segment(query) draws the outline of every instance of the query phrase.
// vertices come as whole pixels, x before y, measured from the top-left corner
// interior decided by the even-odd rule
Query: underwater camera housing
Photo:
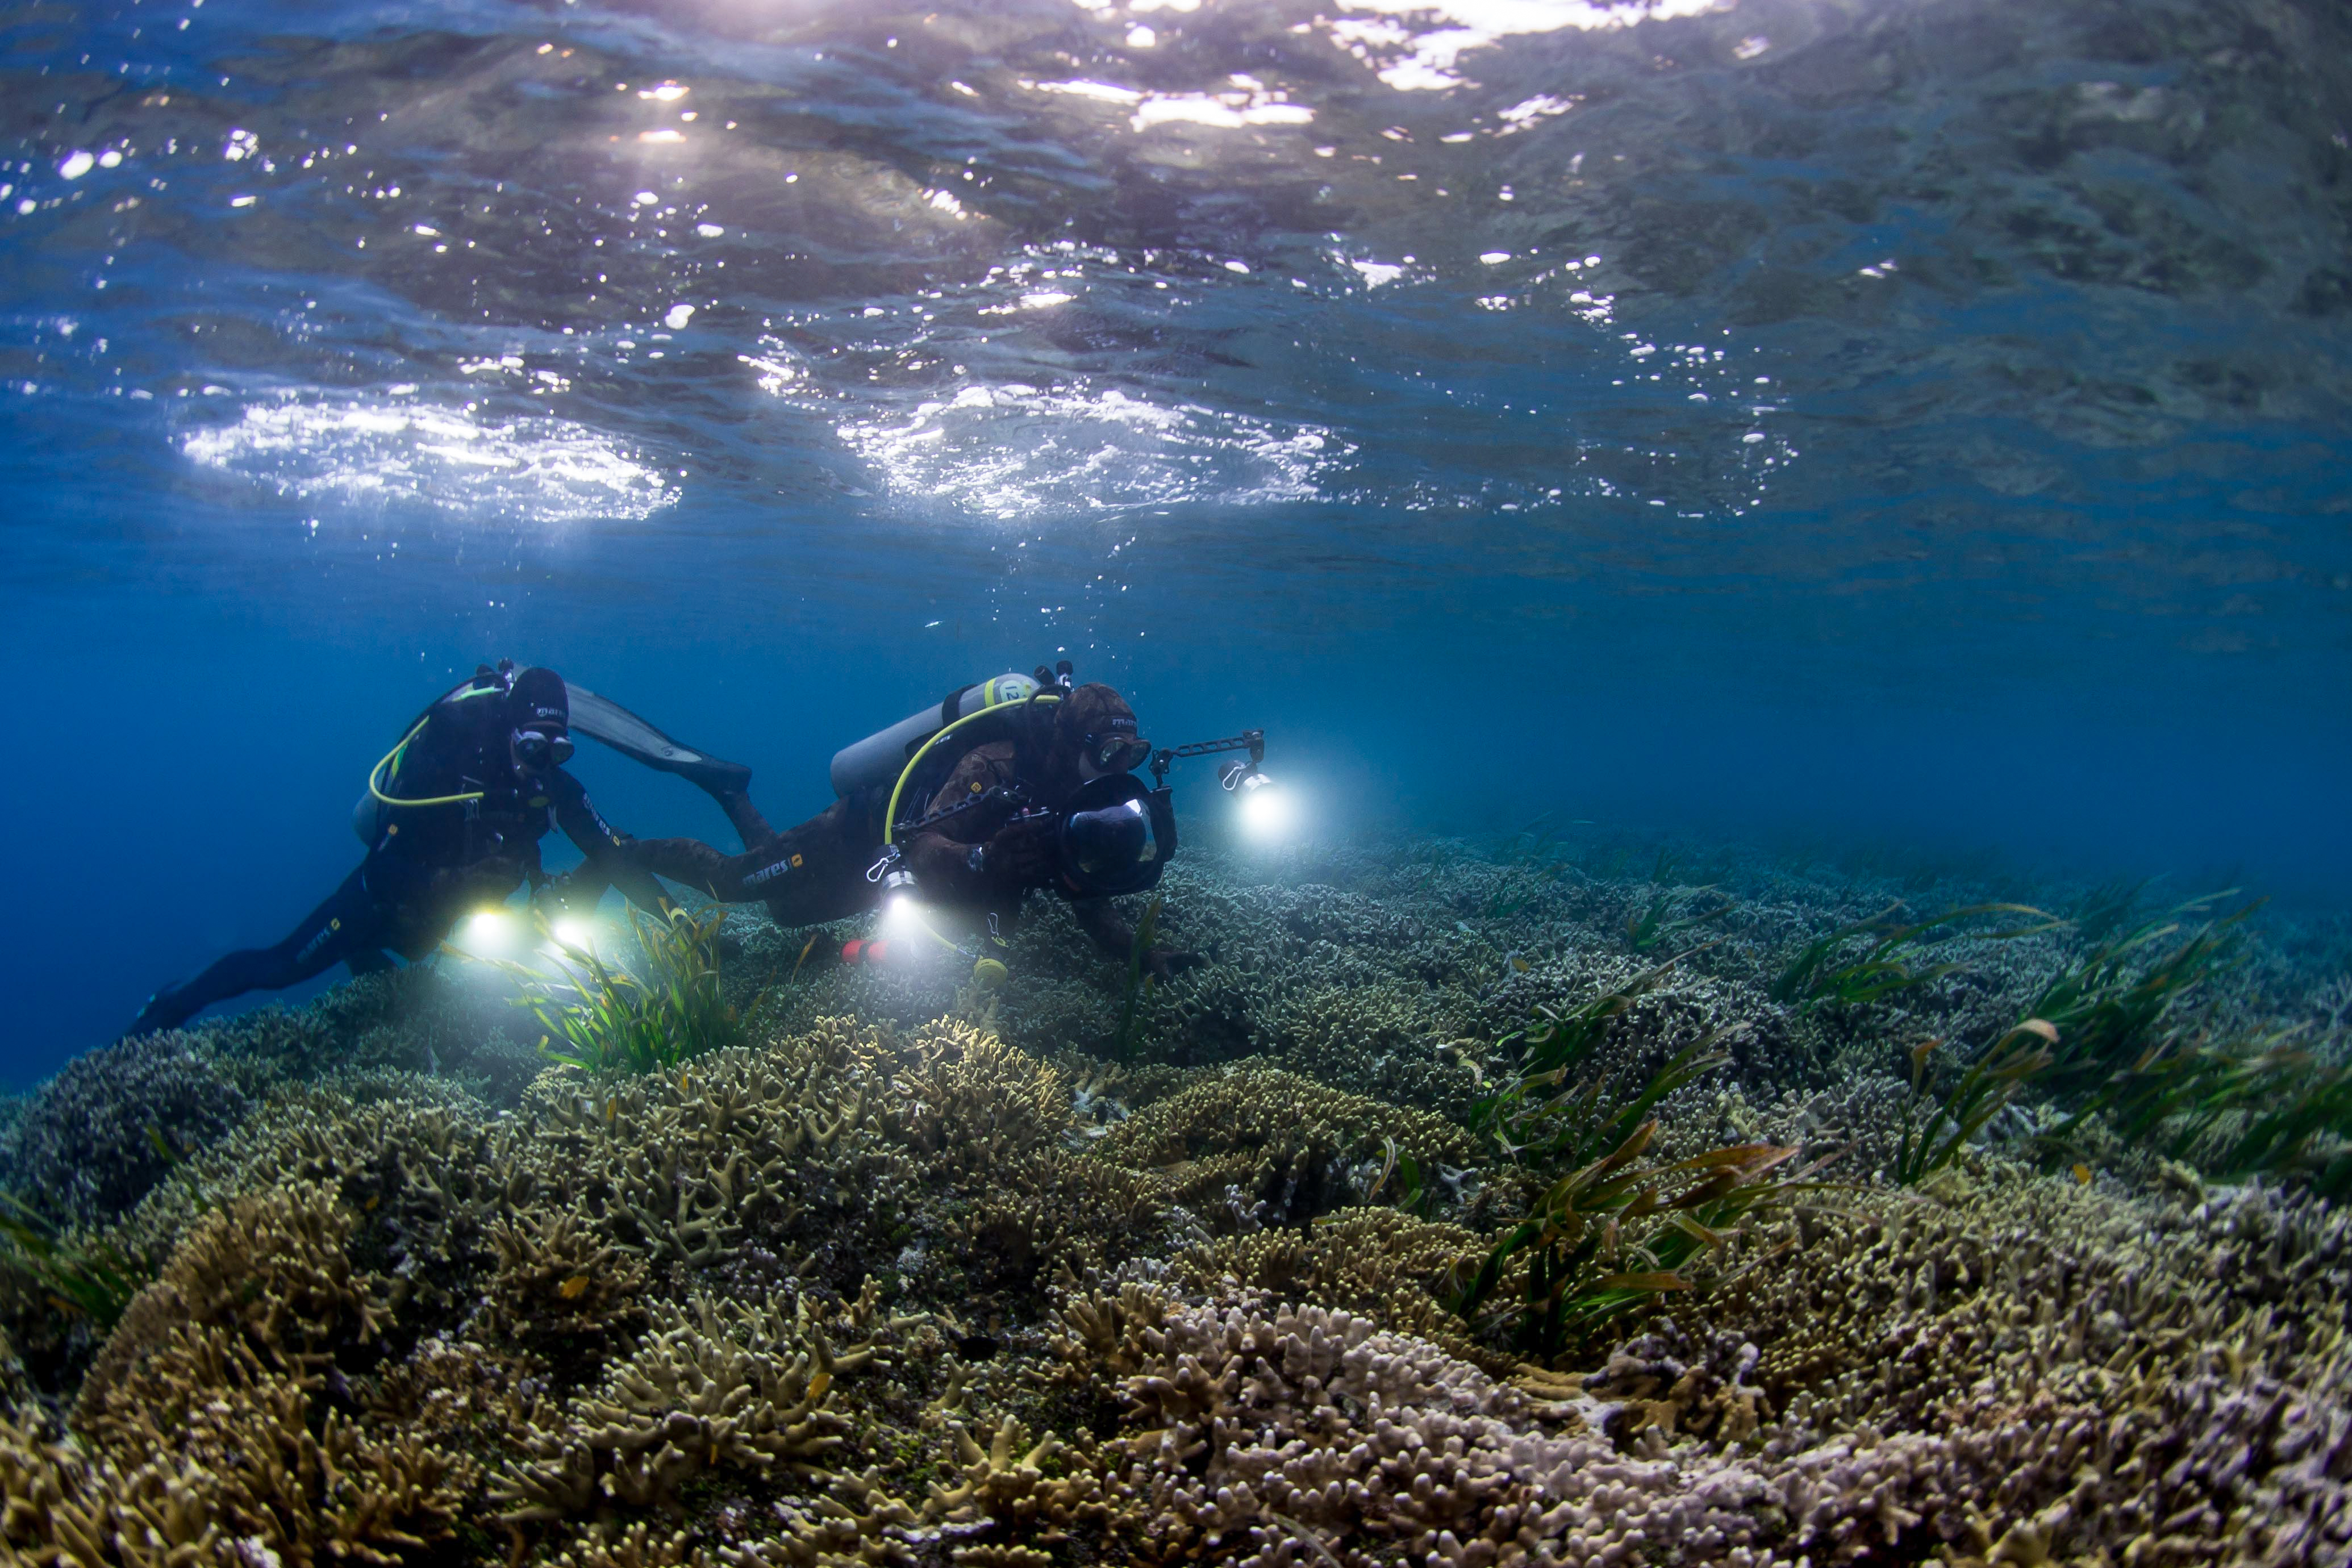
[[[986,813],[998,822],[1033,821],[1053,835],[1055,848],[1052,885],[1073,899],[1110,897],[1147,890],[1155,885],[1178,847],[1171,790],[1148,788],[1134,774],[1103,775],[1080,785],[1059,810],[1032,805],[1026,790],[1018,784],[998,786],[971,799],[899,826],[902,837],[970,813]],[[914,881],[894,845],[869,868],[866,879],[889,891],[913,892]]]
[[[1056,882],[1072,898],[1108,897],[1143,891],[1156,885],[1178,845],[1171,792],[1165,785],[1149,789],[1132,773],[1103,775],[1080,785],[1064,806],[1056,833]]]
[[[1057,838],[1057,881],[1073,897],[1115,896],[1153,888],[1178,847],[1171,788],[1165,781],[1171,765],[1180,759],[1245,751],[1246,761],[1237,758],[1218,770],[1221,788],[1245,798],[1271,782],[1261,769],[1265,750],[1264,730],[1253,729],[1235,736],[1158,750],[1151,756],[1152,786],[1147,787],[1132,773],[1101,776],[1082,785],[1065,806]]]

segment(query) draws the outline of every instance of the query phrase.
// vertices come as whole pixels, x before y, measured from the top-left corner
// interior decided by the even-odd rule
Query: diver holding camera
[[[670,766],[713,795],[742,839],[745,850],[732,855],[694,838],[632,839],[618,845],[611,858],[729,902],[763,902],[778,924],[798,927],[840,920],[903,900],[977,918],[1001,941],[1031,889],[1052,889],[1067,898],[1082,929],[1107,955],[1128,957],[1135,932],[1109,906],[1111,897],[1149,889],[1176,849],[1175,825],[1166,786],[1147,789],[1132,772],[1154,757],[1129,705],[1108,685],[1075,683],[1067,661],[1030,677],[1006,675],[949,693],[943,700],[835,754],[830,772],[837,800],[808,822],[777,832],[750,801],[742,773]],[[599,860],[553,889],[568,904],[602,894],[608,861]],[[1156,946],[1142,958],[1147,973],[1165,978],[1204,961],[1192,953]]]

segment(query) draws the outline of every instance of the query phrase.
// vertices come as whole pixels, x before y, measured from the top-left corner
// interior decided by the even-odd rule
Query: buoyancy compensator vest
[[[384,785],[396,775],[407,748],[425,728],[435,712],[449,702],[485,698],[503,699],[513,681],[512,662],[502,660],[499,668],[478,667],[475,676],[457,685],[428,704],[404,732],[401,742],[373,766],[354,806],[351,822],[356,837],[373,848],[402,810],[447,805],[465,805],[481,799],[483,791],[477,790],[424,798],[401,798],[388,794]]]

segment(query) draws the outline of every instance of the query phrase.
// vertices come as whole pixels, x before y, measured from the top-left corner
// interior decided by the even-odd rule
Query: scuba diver
[[[700,784],[724,810],[746,847],[734,856],[694,838],[632,839],[559,883],[554,895],[564,902],[602,895],[605,868],[615,862],[671,879],[723,902],[763,902],[781,926],[814,925],[864,913],[898,896],[980,918],[1001,946],[1028,890],[1050,888],[1068,899],[1080,926],[1108,956],[1129,957],[1136,933],[1110,907],[1109,898],[1150,888],[1176,847],[1167,788],[1146,789],[1131,772],[1154,757],[1129,705],[1107,684],[1073,685],[1068,662],[1029,678],[1012,673],[967,688],[836,754],[830,772],[837,800],[814,818],[779,833],[745,793],[749,778],[652,761]],[[1192,953],[1156,946],[1141,956],[1146,972],[1163,979],[1205,961]]]
[[[387,949],[414,963],[434,950],[462,914],[503,901],[528,879],[535,889],[549,880],[541,866],[540,841],[553,821],[607,880],[648,910],[667,908],[657,883],[614,857],[628,840],[604,822],[563,764],[572,755],[573,708],[592,702],[626,721],[633,717],[540,667],[522,669],[505,660],[487,667],[430,705],[373,770],[353,816],[353,828],[369,848],[361,865],[282,941],[272,947],[231,952],[184,984],[167,987],[152,997],[128,1032],[134,1035],[174,1027],[206,1006],[256,989],[282,990],[344,962],[356,975],[390,967]],[[748,778],[747,771],[717,763],[709,776]],[[636,745],[615,745],[647,761]]]

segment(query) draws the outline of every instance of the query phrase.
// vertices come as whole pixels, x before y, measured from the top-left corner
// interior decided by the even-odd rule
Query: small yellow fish
[[[590,1275],[582,1272],[566,1279],[558,1287],[560,1296],[566,1300],[575,1300],[584,1293],[590,1282]]]
[[[1524,973],[1530,972],[1532,965],[1524,956],[1515,952],[1508,954],[1508,961],[1511,967],[1516,973]]]
[[[2091,1168],[2086,1163],[2077,1163],[2072,1166],[2073,1176],[2078,1184],[2086,1185],[2092,1182],[2093,1174]]]
[[[380,1202],[380,1195],[372,1194],[366,1201],[362,1206],[364,1212],[373,1212],[377,1207]]]

